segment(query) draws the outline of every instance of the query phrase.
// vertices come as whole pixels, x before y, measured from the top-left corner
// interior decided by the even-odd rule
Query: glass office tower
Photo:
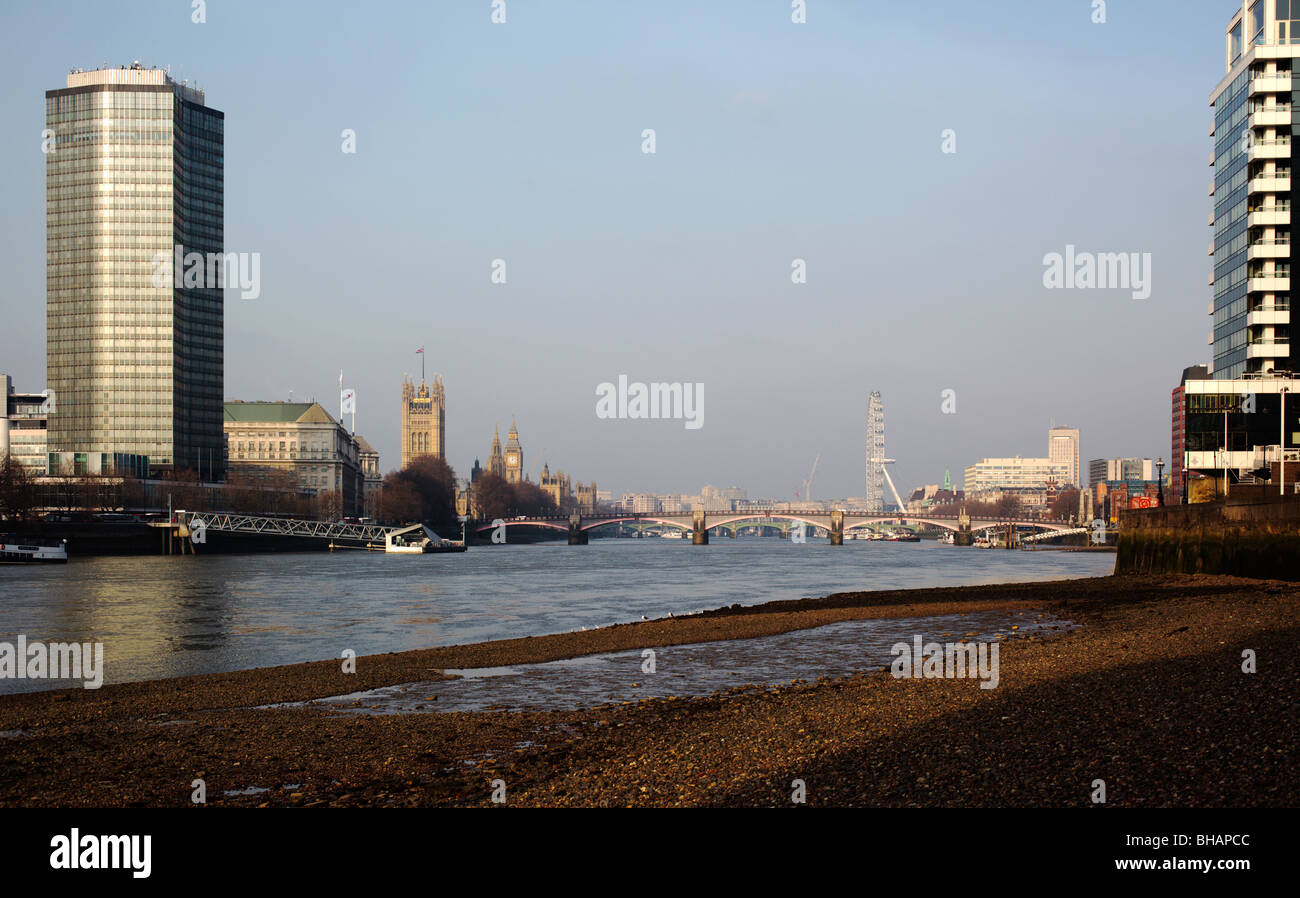
[[[172,269],[177,245],[186,253],[218,254],[223,252],[224,114],[206,105],[203,91],[173,81],[165,71],[136,65],[69,74],[65,88],[46,92],[46,128],[53,145],[46,155],[47,237],[47,386],[55,392],[56,406],[48,425],[48,451],[146,454],[153,469],[196,470],[206,479],[223,477],[223,292],[206,277],[200,286],[178,286]]]
[[[1290,341],[1290,276],[1297,260],[1291,238],[1292,196],[1291,182],[1297,146],[1292,103],[1300,84],[1293,82],[1294,61],[1300,54],[1300,0],[1247,0],[1230,20],[1225,36],[1226,74],[1210,97],[1215,116],[1209,130],[1216,143],[1210,161],[1215,173],[1210,192],[1215,208],[1209,220],[1214,229],[1211,315],[1214,379],[1256,378],[1296,371]]]

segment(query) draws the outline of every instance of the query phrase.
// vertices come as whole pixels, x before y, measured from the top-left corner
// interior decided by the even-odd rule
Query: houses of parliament
[[[441,378],[436,374],[431,385],[422,377],[418,387],[409,376],[404,377],[402,385],[401,442],[401,464],[404,469],[419,455],[433,455],[446,460],[445,427],[445,387]],[[503,449],[500,438],[499,427],[495,429],[486,469],[481,468],[476,458],[468,490],[464,491],[464,503],[469,504],[473,483],[486,471],[514,484],[532,480],[530,474],[525,472],[523,451],[516,424],[513,420]],[[551,497],[560,511],[594,512],[596,504],[596,484],[573,483],[568,475],[561,471],[552,474],[547,464],[543,464],[538,486]]]

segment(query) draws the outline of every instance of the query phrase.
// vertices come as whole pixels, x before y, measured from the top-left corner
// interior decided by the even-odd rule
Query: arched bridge
[[[675,527],[691,533],[693,544],[708,544],[708,531],[744,522],[802,524],[827,530],[832,545],[842,545],[845,532],[882,523],[926,524],[960,533],[971,533],[994,528],[1031,527],[1046,531],[1068,530],[1076,525],[1069,521],[951,515],[897,513],[878,513],[842,510],[822,512],[798,512],[757,510],[746,512],[707,512],[697,511],[676,514],[650,513],[579,514],[544,516],[522,516],[473,524],[474,531],[481,534],[517,527],[542,527],[566,533],[571,544],[586,544],[591,530],[601,527],[625,523],[652,524]]]

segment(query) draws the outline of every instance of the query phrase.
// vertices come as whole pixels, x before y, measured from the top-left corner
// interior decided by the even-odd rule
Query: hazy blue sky
[[[447,383],[448,459],[461,475],[488,452],[494,424],[517,416],[529,469],[537,458],[617,491],[694,492],[703,484],[744,486],[753,495],[790,496],[820,451],[815,497],[861,496],[867,394],[881,390],[899,490],[939,479],[987,455],[1044,455],[1051,421],[1083,429],[1083,457],[1169,454],[1170,393],[1184,366],[1209,360],[1209,92],[1222,76],[1222,33],[1234,5],[1223,0],[1112,0],[1105,25],[1091,23],[1091,0],[896,3],[808,1],[808,24],[791,24],[789,0],[659,0],[636,3],[507,0],[508,23],[492,25],[490,0],[402,3],[208,1],[206,24],[192,24],[190,1],[108,2],[4,3],[0,34],[8,74],[0,94],[0,265],[7,274],[0,312],[0,366],[23,390],[44,387],[44,90],[63,86],[69,68],[142,61],[199,83],[226,117],[226,251],[262,253],[262,297],[248,302],[227,291],[225,395],[248,400],[315,397],[334,412],[339,368],[358,393],[358,428],[396,468],[401,376],[419,372],[418,346]],[[1127,291],[1045,290],[1042,257],[1071,243],[1088,252],[1151,252],[1154,291],[1140,302]],[[595,386],[622,373],[634,381],[703,382],[705,423],[597,419]],[[940,392],[957,390],[957,415],[941,415]],[[490,283],[492,259],[506,259],[508,284]],[[792,259],[807,259],[808,283],[791,283]],[[341,130],[357,131],[356,155],[341,152]],[[644,128],[656,129],[657,154],[640,152]],[[942,130],[956,130],[957,154],[941,153]]]

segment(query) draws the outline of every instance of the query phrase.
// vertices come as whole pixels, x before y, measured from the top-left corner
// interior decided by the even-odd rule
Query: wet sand
[[[1300,733],[1300,588],[1288,583],[1207,576],[1098,578],[1047,583],[842,594],[580,632],[358,658],[355,674],[343,674],[337,660],[227,674],[0,697],[0,806],[190,806],[193,779],[205,780],[208,805],[491,805],[492,780],[504,780],[507,805],[790,805],[793,780],[805,782],[807,805],[1091,805],[1092,781],[1106,779],[1108,804],[1119,806],[1292,806],[1300,799],[1296,738]],[[769,635],[843,620],[949,614],[992,609],[1041,610],[1084,626],[1061,637],[1010,640],[1001,647],[1001,685],[983,691],[976,680],[902,680],[880,673],[768,688],[743,688],[694,699],[669,698],[565,712],[414,713],[374,717],[308,708],[252,708],[437,678],[441,670],[526,664],[606,652]],[[1241,672],[1243,648],[1257,652],[1258,673]]]

